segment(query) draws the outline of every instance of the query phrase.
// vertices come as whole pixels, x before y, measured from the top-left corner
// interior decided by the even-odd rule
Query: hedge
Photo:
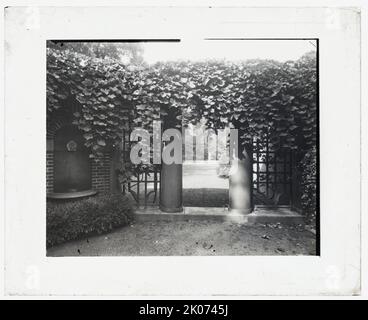
[[[302,188],[302,192],[301,201],[303,213],[306,217],[308,222],[315,223],[317,211],[317,151],[315,147],[306,153],[304,157],[301,161],[300,165],[302,173]]]
[[[67,241],[81,238],[88,235],[105,233],[115,228],[126,225],[133,220],[133,209],[129,200],[126,196],[118,195],[101,195],[85,199],[66,202],[47,202],[47,248]]]

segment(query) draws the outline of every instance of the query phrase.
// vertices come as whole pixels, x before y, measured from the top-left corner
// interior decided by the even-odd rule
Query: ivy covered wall
[[[91,158],[100,159],[107,146],[118,146],[125,130],[132,126],[151,128],[153,120],[158,120],[168,114],[176,114],[178,123],[185,118],[185,123],[196,123],[205,117],[209,127],[218,129],[230,124],[234,125],[241,130],[244,143],[254,138],[268,138],[275,147],[295,149],[300,168],[304,175],[310,176],[305,180],[312,181],[315,171],[302,167],[308,163],[301,161],[315,150],[317,134],[317,76],[315,51],[305,55],[297,61],[280,62],[269,60],[250,60],[238,63],[223,61],[157,63],[152,66],[141,64],[124,66],[113,59],[92,57],[69,50],[59,50],[47,48],[47,106],[48,118],[63,108],[65,101],[71,97],[78,102],[79,108],[72,113],[72,122],[82,130],[87,146],[91,151]]]

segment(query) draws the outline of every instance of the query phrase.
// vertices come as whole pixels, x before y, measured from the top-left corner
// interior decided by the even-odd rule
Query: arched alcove
[[[66,125],[56,131],[54,137],[54,193],[70,193],[90,190],[92,185],[91,180],[91,162],[90,162],[88,149],[84,145],[85,141],[80,131],[76,126],[70,125]]]

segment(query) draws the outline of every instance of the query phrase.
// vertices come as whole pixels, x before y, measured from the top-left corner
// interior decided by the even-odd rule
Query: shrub
[[[80,238],[87,235],[105,233],[117,227],[126,225],[133,220],[133,208],[128,198],[121,195],[103,195],[85,199],[66,202],[47,202],[47,247],[49,247],[66,241]]]

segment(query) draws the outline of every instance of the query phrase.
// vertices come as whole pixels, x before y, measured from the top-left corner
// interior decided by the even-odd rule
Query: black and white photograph
[[[47,41],[47,152],[46,156],[47,204],[47,256],[163,255],[318,255],[318,72],[317,68],[318,44],[317,39],[206,39],[194,41],[173,40],[163,41]]]
[[[366,100],[363,53],[365,44],[361,14],[366,5],[309,7],[284,1],[282,6],[183,4],[129,4],[111,5],[95,1],[97,5],[62,2],[57,5],[4,6],[5,37],[4,46],[4,202],[5,213],[4,226],[4,291],[6,296],[93,297],[221,298],[242,297],[359,296],[363,293],[364,247],[365,170],[366,166],[364,106]],[[137,317],[185,315],[183,305],[161,305],[159,310],[149,303],[134,311]],[[209,305],[208,311],[224,317],[233,315],[229,304],[217,302]]]

